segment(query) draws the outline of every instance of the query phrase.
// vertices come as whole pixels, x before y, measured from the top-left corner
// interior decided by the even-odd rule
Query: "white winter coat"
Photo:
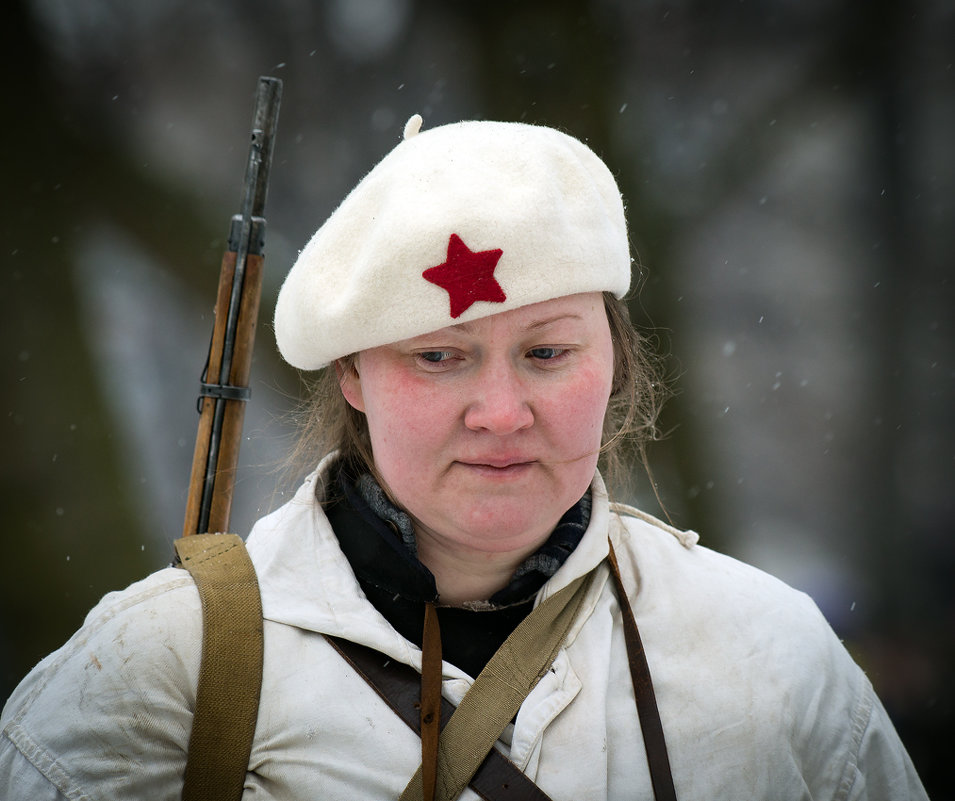
[[[613,541],[652,672],[677,794],[681,801],[759,799],[924,799],[926,794],[873,689],[809,599],[762,572],[695,544],[697,538],[650,520],[613,513],[598,476],[590,525],[578,548],[539,592],[542,599],[596,566],[597,575],[553,668],[530,694],[497,746],[555,800],[653,798],[633,697],[618,602],[605,562],[608,534]],[[363,595],[317,501],[313,476],[289,503],[257,523],[247,542],[261,584],[265,620],[265,656],[262,698],[244,799],[396,799],[420,762],[420,740],[336,654],[318,632],[345,637],[420,669],[420,650],[397,633]],[[0,796],[8,801],[56,799],[176,799],[180,796],[200,657],[201,617],[197,591],[185,570],[168,568],[102,600],[70,642],[39,664],[10,697],[0,721]],[[473,679],[445,662],[443,694],[458,703]]]

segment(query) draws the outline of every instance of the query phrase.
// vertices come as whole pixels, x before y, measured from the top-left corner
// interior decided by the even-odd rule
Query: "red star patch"
[[[450,298],[450,316],[455,319],[464,312],[476,301],[484,301],[500,303],[506,300],[504,292],[492,274],[503,252],[501,249],[476,252],[471,251],[457,234],[451,234],[448,245],[446,262],[425,270],[422,274],[424,278],[446,290]]]

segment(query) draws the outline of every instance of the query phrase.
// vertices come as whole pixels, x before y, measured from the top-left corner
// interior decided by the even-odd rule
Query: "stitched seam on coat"
[[[70,801],[92,801],[91,796],[81,789],[63,769],[52,755],[29,735],[24,728],[17,723],[10,723],[4,733],[20,754],[51,784]]]
[[[833,801],[844,801],[848,798],[851,791],[859,774],[858,766],[859,754],[865,733],[869,725],[874,704],[873,692],[870,684],[866,678],[862,676],[862,686],[860,695],[853,711],[851,726],[851,738],[849,752],[843,774]]]

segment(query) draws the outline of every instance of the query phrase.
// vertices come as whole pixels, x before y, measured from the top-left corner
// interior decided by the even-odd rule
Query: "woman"
[[[596,463],[627,434],[648,435],[658,400],[655,380],[620,300],[630,285],[630,257],[622,203],[612,175],[588,147],[550,128],[474,121],[421,132],[418,117],[409,121],[403,142],[363,179],[304,249],[281,290],[274,318],[282,356],[302,370],[326,368],[306,449],[327,454],[290,503],[258,522],[247,541],[262,592],[266,647],[261,704],[245,786],[246,798],[478,797],[467,785],[474,770],[457,746],[484,738],[553,799],[652,798],[752,798],[925,798],[919,780],[872,688],[809,600],[767,575],[696,545],[697,537],[610,502]],[[0,764],[5,798],[177,798],[181,791],[197,680],[201,619],[195,588],[185,571],[168,569],[102,601],[75,637],[28,675],[4,709]],[[399,718],[356,668],[351,643],[372,649],[392,664],[410,666],[420,684],[420,736]],[[461,710],[438,736],[433,710],[441,695]],[[632,608],[652,676],[652,694],[627,616]],[[484,793],[506,792],[509,778]]]

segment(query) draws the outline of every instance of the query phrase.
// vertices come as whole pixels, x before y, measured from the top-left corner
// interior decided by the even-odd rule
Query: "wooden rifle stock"
[[[229,241],[221,266],[212,339],[200,387],[199,410],[200,415],[187,500],[183,536],[228,531],[244,414],[244,404],[249,398],[249,379],[261,290],[265,220],[263,216],[282,86],[278,78],[260,77],[258,86],[241,212],[232,218]]]

